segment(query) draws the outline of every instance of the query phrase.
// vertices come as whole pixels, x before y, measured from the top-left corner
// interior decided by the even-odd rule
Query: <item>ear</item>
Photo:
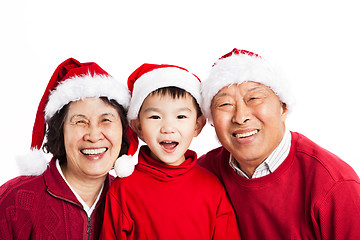
[[[287,116],[288,110],[286,104],[287,103],[280,102],[281,106],[281,118],[284,123],[285,121]]]
[[[132,128],[137,134],[141,139],[142,137],[142,131],[140,122],[139,118],[137,118],[135,119],[130,121],[130,124]]]
[[[196,124],[194,133],[194,137],[197,137],[199,135],[206,123],[206,119],[203,115],[199,117],[198,117],[196,121]]]

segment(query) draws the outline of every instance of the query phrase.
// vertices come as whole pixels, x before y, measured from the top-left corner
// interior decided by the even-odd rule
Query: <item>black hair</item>
[[[148,95],[153,95],[157,94],[161,96],[170,95],[173,99],[182,98],[186,96],[187,94],[191,96],[196,109],[197,114],[197,118],[201,116],[202,116],[201,108],[196,100],[190,93],[183,89],[178,87],[170,86],[172,87],[165,87],[155,90]]]

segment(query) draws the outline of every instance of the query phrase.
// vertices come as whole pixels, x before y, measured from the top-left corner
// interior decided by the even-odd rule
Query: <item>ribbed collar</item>
[[[177,166],[173,166],[167,165],[154,159],[150,157],[150,150],[148,146],[141,146],[139,153],[139,160],[136,168],[138,171],[145,172],[160,180],[165,181],[170,181],[174,180],[183,175],[192,169],[196,165],[197,157],[196,153],[191,150],[187,150],[185,154],[185,161],[181,165]]]

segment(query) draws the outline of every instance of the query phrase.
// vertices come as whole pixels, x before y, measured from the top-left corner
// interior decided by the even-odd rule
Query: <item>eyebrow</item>
[[[70,121],[71,121],[75,118],[79,117],[80,118],[84,118],[88,119],[88,117],[86,115],[82,114],[76,114],[72,116],[71,115]],[[101,117],[107,116],[111,116],[115,118],[117,117],[114,115],[115,114],[110,113],[104,113],[99,116]]]
[[[263,90],[264,91],[265,90],[264,87],[256,86],[257,87],[250,88],[248,91],[250,92],[258,90]]]

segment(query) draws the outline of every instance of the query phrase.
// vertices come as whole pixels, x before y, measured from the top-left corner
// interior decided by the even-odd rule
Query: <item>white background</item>
[[[202,79],[206,78],[212,64],[221,56],[236,47],[256,52],[271,62],[278,64],[284,69],[292,83],[297,104],[286,122],[290,130],[300,132],[342,158],[360,174],[359,139],[360,131],[359,124],[360,40],[359,27],[360,19],[358,1],[305,0],[301,1],[258,1],[254,0],[220,1],[198,1],[194,0],[170,1],[147,0],[141,1],[103,1],[79,0],[65,1],[35,0],[29,1],[20,0],[16,1],[1,1],[0,6],[0,67],[1,73],[0,102],[1,106],[0,129],[0,184],[18,175],[14,157],[28,153],[30,145],[32,128],[38,104],[49,80],[57,65],[71,56],[82,62],[95,61],[115,78],[125,83],[129,74],[144,62],[174,64],[187,68]],[[190,146],[200,155],[218,145],[213,128],[208,125]]]

